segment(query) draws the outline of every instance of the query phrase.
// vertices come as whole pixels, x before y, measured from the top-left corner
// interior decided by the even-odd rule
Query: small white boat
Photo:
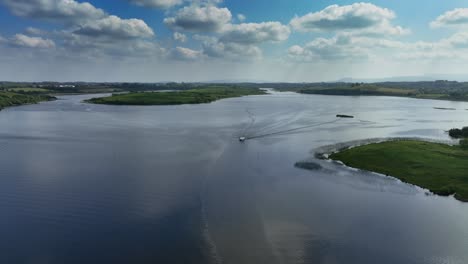
[[[246,137],[242,137],[244,136],[240,137],[239,136],[239,141],[242,142],[244,142],[246,139]]]

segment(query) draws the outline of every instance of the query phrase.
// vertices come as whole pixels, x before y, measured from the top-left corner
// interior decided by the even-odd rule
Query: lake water
[[[63,96],[57,101],[5,109],[0,114],[0,263],[62,264],[85,263],[282,263],[335,263],[358,264],[373,263],[456,264],[468,263],[468,205],[452,198],[435,196],[420,188],[406,184],[392,178],[350,169],[328,161],[315,161],[323,168],[312,172],[293,167],[296,162],[313,158],[312,150],[322,146],[359,139],[386,137],[421,137],[440,140],[449,140],[444,130],[468,125],[468,103],[385,97],[336,97],[287,93],[273,93],[269,95],[228,99],[209,104],[173,106],[110,106],[85,104],[81,101],[94,96]],[[239,142],[237,137],[263,135],[289,130],[291,131]],[[337,113],[355,115],[355,119],[335,119]],[[433,107],[457,108],[457,110],[438,110]],[[309,127],[301,130],[290,129]]]

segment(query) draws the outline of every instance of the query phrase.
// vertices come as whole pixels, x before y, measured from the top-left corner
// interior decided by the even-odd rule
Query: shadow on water
[[[201,221],[200,211],[198,207],[192,208],[181,208],[159,220],[156,224],[150,220],[136,222],[131,225],[109,226],[104,223],[95,223],[95,228],[88,228],[84,234],[76,232],[69,234],[56,228],[52,233],[50,228],[44,229],[44,225],[31,225],[22,231],[34,233],[50,240],[61,241],[67,239],[67,243],[50,244],[39,238],[32,240],[19,235],[13,240],[1,242],[2,250],[0,258],[0,263],[48,263],[67,263],[71,264],[92,263],[173,263],[177,264],[192,263],[198,264],[213,263],[209,250],[203,237],[199,236],[204,227]],[[20,249],[25,247],[34,248],[26,254]],[[122,247],[126,251],[121,251]]]

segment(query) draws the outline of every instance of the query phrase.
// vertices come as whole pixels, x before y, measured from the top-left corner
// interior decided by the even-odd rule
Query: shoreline
[[[335,153],[341,152],[345,150],[367,145],[395,141],[418,141],[432,143],[436,143],[445,144],[451,146],[458,145],[459,139],[447,140],[441,140],[429,138],[417,137],[384,137],[382,138],[376,138],[362,139],[349,141],[333,144],[323,146],[313,149],[311,152],[315,158],[322,160],[330,160],[329,156]]]
[[[367,166],[349,165],[344,161],[342,159],[350,155],[350,153],[344,154],[346,156],[336,159],[329,157],[335,154],[339,154],[343,152],[348,151],[354,148],[367,146],[377,144],[402,141],[427,143],[440,144],[452,147],[457,146],[458,140],[437,140],[426,138],[419,138],[415,137],[413,138],[377,138],[365,140],[358,140],[335,144],[322,147],[315,150],[315,158],[330,161],[351,169],[364,171],[387,177],[391,177],[400,181],[406,184],[413,185],[428,191],[433,194],[444,197],[448,197],[452,196],[455,200],[462,202],[468,202],[468,198],[461,195],[454,189],[448,193],[443,189],[450,185],[447,180],[458,175],[454,174],[446,179],[442,179],[438,186],[427,186],[433,184],[428,184],[427,180],[428,178],[421,178],[421,175],[409,173],[407,176],[395,176],[402,173],[395,171],[395,167],[390,166],[380,169],[391,171],[393,170],[393,172],[384,173],[384,172],[372,169],[362,168]],[[379,161],[377,158],[375,166],[379,166]],[[463,187],[459,187],[458,191],[463,192]],[[435,175],[427,174],[429,179]],[[353,163],[353,159],[348,159],[349,163]],[[463,182],[459,182],[459,186],[463,186]],[[408,176],[412,178],[412,180],[407,180]],[[401,167],[404,171],[404,167]]]
[[[37,101],[35,102],[31,102],[16,104],[4,106],[0,106],[0,112],[6,109],[16,107],[24,106],[29,105],[33,105],[38,104],[44,102],[49,102],[58,100],[59,99],[54,96],[50,96],[50,98],[42,100]]]

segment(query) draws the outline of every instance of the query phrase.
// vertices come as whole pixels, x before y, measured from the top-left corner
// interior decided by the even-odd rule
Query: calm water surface
[[[82,100],[93,96],[63,96],[58,101],[6,109],[0,113],[0,263],[172,263],[341,263],[352,264],[375,263],[456,264],[468,263],[468,205],[447,197],[431,196],[426,190],[402,183],[396,179],[350,169],[331,162],[317,161],[323,168],[316,171],[306,171],[294,167],[295,162],[311,158],[312,149],[341,142],[378,137],[420,137],[447,140],[446,129],[468,125],[468,103],[385,97],[337,97],[274,93],[270,95],[229,99],[202,105],[128,107],[83,104]],[[255,136],[290,130],[301,127],[309,128],[254,139],[241,144],[237,139],[240,135]],[[356,119],[335,121],[338,113],[355,115]],[[432,107],[456,108],[458,110],[437,110]]]

